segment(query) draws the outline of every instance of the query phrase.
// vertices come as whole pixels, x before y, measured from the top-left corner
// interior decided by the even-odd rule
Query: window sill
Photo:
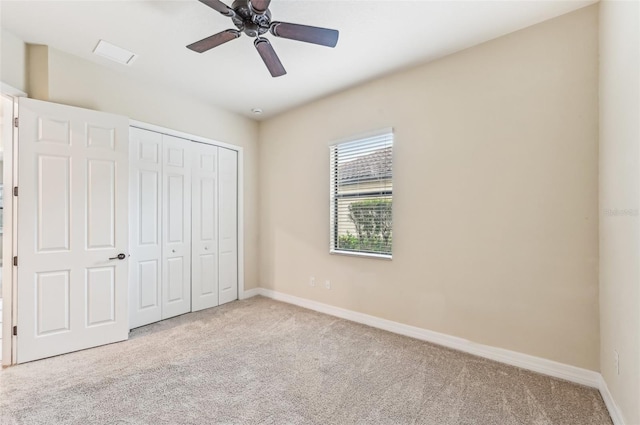
[[[385,260],[392,261],[392,255],[384,254],[368,253],[352,251],[334,250],[330,250],[330,255],[340,255],[357,257],[372,258]]]

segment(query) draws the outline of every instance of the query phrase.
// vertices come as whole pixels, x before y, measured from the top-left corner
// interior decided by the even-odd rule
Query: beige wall
[[[640,424],[640,226],[638,212],[640,205],[640,4],[636,2],[608,1],[601,2],[600,31],[600,164],[600,284],[601,372],[613,397],[624,415],[626,424]],[[620,374],[615,369],[614,350],[619,353]]]
[[[35,45],[29,44],[27,47],[27,92],[29,97],[45,101],[49,101],[49,47],[45,45]]]
[[[0,81],[26,93],[26,46],[24,42],[12,34],[4,30],[0,30]]]
[[[260,124],[260,285],[267,288],[404,323],[594,370],[599,369],[598,269],[598,8],[592,6],[433,62],[389,76],[315,102]],[[392,261],[329,255],[329,141],[389,126],[395,128],[394,177],[394,244]],[[331,290],[308,286],[309,277],[332,280]]]
[[[47,71],[29,72],[29,87],[46,87],[46,93],[43,89],[37,92],[43,99],[53,102],[124,115],[132,119],[141,121],[243,147],[244,157],[244,200],[245,222],[244,232],[245,260],[245,289],[257,287],[257,236],[257,146],[258,124],[252,120],[198,101],[166,88],[131,79],[125,75],[46,46],[29,46],[29,63],[48,63]]]

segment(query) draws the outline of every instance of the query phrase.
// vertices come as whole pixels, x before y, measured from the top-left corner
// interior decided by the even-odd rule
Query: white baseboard
[[[614,425],[625,425],[622,414],[619,408],[613,398],[609,390],[606,382],[602,376],[600,376],[599,383],[599,389],[605,404],[608,410]]]
[[[246,290],[242,293],[240,295],[239,299],[247,299],[261,294],[261,288],[255,288],[247,290]]]
[[[257,293],[266,297],[292,304],[305,308],[406,336],[433,343],[485,358],[565,380],[595,388],[600,388],[601,375],[597,372],[517,352],[476,343],[465,339],[404,324],[341,308],[263,288],[257,288]]]

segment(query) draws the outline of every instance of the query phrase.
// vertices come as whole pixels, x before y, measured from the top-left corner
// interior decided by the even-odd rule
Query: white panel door
[[[162,213],[162,134],[136,128],[130,128],[130,198],[131,212],[130,241],[129,312],[130,329],[162,320]]]
[[[163,284],[162,293],[162,318],[165,319],[191,311],[191,171],[191,153],[190,149],[193,142],[172,136],[162,135],[163,143],[163,210],[162,214],[163,224],[163,259],[162,280]]]
[[[219,187],[219,305],[238,299],[238,294],[238,227],[237,212],[238,184],[237,171],[237,152],[229,149],[219,148],[218,153]]]
[[[128,275],[126,256],[128,238],[128,118],[29,99],[20,98],[19,139],[18,256],[17,359],[20,363],[127,339],[129,330],[127,301]]]
[[[217,170],[218,162],[216,146],[198,143],[193,143],[192,150],[192,287],[192,312],[216,306],[218,305],[218,190],[218,181]]]

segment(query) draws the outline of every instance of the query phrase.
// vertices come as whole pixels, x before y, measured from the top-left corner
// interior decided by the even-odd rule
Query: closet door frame
[[[238,226],[237,231],[238,263],[238,299],[242,300],[249,297],[245,295],[244,286],[244,159],[242,147],[195,135],[135,120],[129,120],[130,127],[139,128],[193,141],[233,150],[237,152],[237,193],[238,197],[237,202],[237,219]]]

